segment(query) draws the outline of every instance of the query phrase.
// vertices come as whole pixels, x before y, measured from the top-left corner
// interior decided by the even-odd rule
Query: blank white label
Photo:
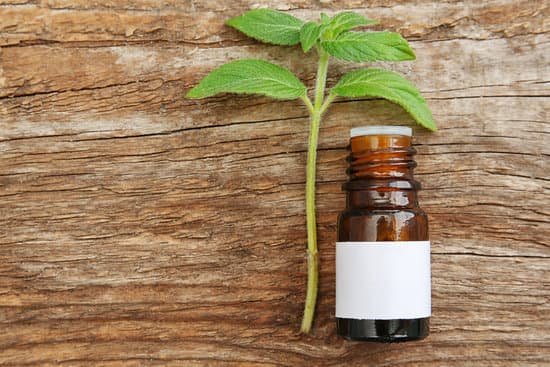
[[[396,241],[394,242],[336,242],[336,317],[354,319],[377,319],[381,320],[396,319],[411,319],[429,317],[431,313],[430,241]]]

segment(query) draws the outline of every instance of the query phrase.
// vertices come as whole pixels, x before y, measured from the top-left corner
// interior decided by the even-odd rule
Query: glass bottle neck
[[[409,190],[398,190],[386,191],[378,189],[364,189],[362,190],[352,190],[347,192],[346,199],[347,208],[360,208],[364,209],[371,208],[387,209],[398,208],[414,208],[418,207],[417,191]]]
[[[417,190],[421,188],[419,184],[413,177],[413,171],[416,166],[413,156],[417,153],[412,146],[412,137],[403,135],[367,135],[352,137],[349,148],[350,152],[348,159],[349,167],[347,171],[349,178],[348,182],[343,185],[343,189],[347,192],[347,208],[389,208],[418,207]]]

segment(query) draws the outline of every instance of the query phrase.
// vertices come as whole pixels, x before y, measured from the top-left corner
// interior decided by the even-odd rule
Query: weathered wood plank
[[[243,36],[223,25],[225,19],[261,4],[251,1],[234,1],[229,6],[226,2],[212,1],[163,1],[99,2],[55,0],[39,3],[0,8],[1,19],[0,30],[4,35],[0,39],[0,45],[29,44],[47,42],[73,43],[78,42],[156,42],[183,43],[207,47],[244,40]],[[523,0],[519,1],[506,0],[487,2],[472,1],[458,2],[438,2],[436,7],[432,1],[374,1],[367,9],[362,1],[339,1],[323,2],[324,10],[329,14],[347,9],[363,12],[372,18],[380,19],[384,27],[397,30],[406,36],[426,40],[457,38],[467,38],[482,39],[548,32],[547,20],[550,10],[544,1]],[[300,0],[283,2],[277,1],[265,1],[260,5],[287,11],[294,15],[307,19],[318,18],[318,11],[311,2]]]
[[[12,324],[4,355],[7,361],[32,351],[37,357],[30,362],[49,361],[48,353],[89,357],[76,347],[85,340],[133,340],[132,335],[140,335],[140,344],[166,337],[175,349],[187,345],[173,340],[203,339],[214,330],[224,330],[222,339],[200,342],[194,352],[174,352],[173,361],[200,357],[218,359],[220,344],[235,361],[258,360],[286,365],[300,364],[312,359],[336,362],[340,356],[353,356],[353,347],[334,338],[332,325],[333,301],[333,236],[335,217],[344,202],[338,187],[343,178],[346,131],[364,117],[364,109],[387,113],[387,103],[376,101],[336,103],[321,132],[319,210],[322,280],[318,327],[311,345],[294,346],[303,353],[280,362],[278,355],[291,352],[299,320],[304,283],[303,268],[303,169],[307,128],[305,119],[248,123],[141,136],[112,138],[111,132],[23,139],[1,143],[11,160],[4,168],[3,218],[14,225],[3,247],[5,252],[2,287],[15,290],[2,298],[8,314],[3,321]],[[441,356],[458,355],[465,350],[451,341],[466,339],[480,347],[499,339],[520,348],[515,341],[541,337],[535,332],[547,323],[536,315],[548,313],[548,287],[541,288],[540,280],[548,278],[548,213],[538,205],[547,199],[549,177],[543,161],[532,160],[548,154],[547,139],[540,140],[540,133],[548,133],[548,126],[535,122],[545,110],[541,97],[474,99],[466,110],[462,100],[434,101],[447,107],[449,127],[442,134],[420,134],[419,175],[425,186],[424,206],[431,215],[434,246],[434,330],[441,345]],[[509,113],[523,107],[524,135],[518,142],[499,129]],[[407,357],[391,357],[389,351],[368,358],[389,363],[420,363],[427,347],[422,344],[407,350]],[[242,353],[242,332],[258,344],[245,344],[256,351]],[[56,320],[60,331],[40,334],[49,321]],[[473,112],[480,111],[501,121],[484,121]],[[70,126],[74,132],[87,129],[76,121]],[[121,347],[122,354],[132,355],[132,344]],[[99,347],[99,360],[112,358]],[[487,327],[503,331],[497,335],[487,334]],[[30,346],[24,335],[38,335]],[[496,355],[483,360],[506,363]],[[350,119],[344,123],[338,117],[346,112]],[[474,348],[472,360],[484,356]],[[456,320],[469,320],[456,330]],[[161,352],[150,346],[150,356]],[[515,360],[530,361],[516,353]],[[262,340],[269,331],[271,343]],[[322,343],[330,337],[330,349]],[[407,119],[400,111],[395,116]]]
[[[318,214],[321,267],[320,298],[312,336],[297,335],[305,289],[304,172],[308,126],[306,110],[297,102],[277,102],[257,97],[221,96],[202,101],[185,101],[182,94],[212,68],[231,58],[257,57],[270,59],[294,70],[310,85],[314,75],[314,56],[303,57],[297,49],[262,46],[223,26],[224,19],[256,5],[249,2],[102,1],[98,2],[51,0],[46,2],[0,1],[0,50],[0,326],[0,365],[146,365],[295,366],[299,365],[542,366],[550,361],[550,282],[550,211],[550,130],[548,96],[548,5],[541,1],[444,2],[422,1],[374,1],[366,9],[361,1],[347,0],[321,4],[330,12],[353,8],[381,20],[381,27],[397,30],[413,41],[418,61],[386,66],[405,74],[422,89],[441,129],[435,135],[415,128],[422,205],[429,214],[433,251],[433,303],[432,336],[423,342],[397,345],[368,345],[340,340],[334,330],[334,239],[336,216],[342,207],[347,135],[350,127],[374,123],[407,124],[412,120],[400,109],[382,100],[336,101],[321,128],[318,175]],[[308,1],[261,3],[311,19],[322,9]],[[329,84],[355,65],[334,62]]]
[[[157,94],[156,110],[160,102],[168,104],[168,98],[181,100],[182,90],[194,85],[202,75],[229,59],[248,58],[266,58],[296,71],[301,78],[312,83],[315,70],[315,55],[304,57],[298,48],[254,45],[243,47],[234,46],[210,49],[198,49],[186,46],[171,48],[140,46],[124,46],[89,48],[67,48],[56,46],[12,47],[3,49],[1,56],[3,67],[0,97],[32,96],[36,94],[47,102],[49,98],[75,98],[70,92],[95,92],[105,103],[116,97],[121,98],[131,98],[138,91],[143,93],[143,99],[146,104],[151,98],[151,94]],[[519,37],[508,39],[435,41],[426,43],[412,42],[419,59],[414,62],[387,65],[415,80],[429,97],[436,92],[439,98],[492,95],[544,95],[547,91],[547,80],[550,49],[545,35]],[[335,62],[329,82],[335,83],[336,76],[359,66],[349,63]],[[458,54],[462,62],[452,62]],[[518,65],[522,65],[522,72],[518,74]],[[26,100],[14,100],[19,105]],[[66,93],[58,96],[52,93]],[[492,53],[486,55],[488,48]]]

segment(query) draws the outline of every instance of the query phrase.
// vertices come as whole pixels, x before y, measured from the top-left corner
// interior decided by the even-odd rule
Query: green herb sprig
[[[353,31],[354,28],[372,25],[378,22],[354,12],[343,12],[330,17],[321,12],[320,22],[310,21],[306,22],[285,13],[269,9],[255,9],[228,20],[226,24],[260,41],[277,45],[291,46],[300,44],[305,54],[314,48],[319,58],[313,100],[309,99],[307,87],[290,71],[271,62],[255,59],[247,59],[230,62],[215,69],[186,94],[187,98],[205,98],[221,93],[259,94],[282,100],[301,99],[309,111],[311,119],[306,172],[306,200],[308,272],[307,290],[301,331],[307,333],[311,330],[318,290],[318,255],[316,234],[315,191],[316,157],[320,122],[323,114],[336,97],[374,97],[386,99],[402,107],[414,118],[417,123],[435,132],[436,126],[426,102],[416,87],[402,76],[394,72],[376,68],[364,68],[347,73],[325,94],[327,71],[330,57],[355,62],[415,60],[415,54],[405,39],[397,33],[382,31]]]

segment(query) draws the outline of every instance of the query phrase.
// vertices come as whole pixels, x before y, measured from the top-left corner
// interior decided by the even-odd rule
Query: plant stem
[[[328,107],[336,97],[336,95],[331,93],[331,94],[328,95],[321,107],[320,111],[320,115],[321,115],[325,112]]]
[[[299,98],[304,102],[304,103],[308,109],[310,115],[313,115],[313,109],[314,109],[313,105],[307,95],[304,95]]]
[[[312,325],[316,302],[318,289],[318,257],[316,227],[315,196],[316,166],[316,158],[320,123],[322,114],[329,104],[323,103],[327,73],[329,56],[323,49],[318,48],[319,58],[319,62],[316,79],[315,92],[315,97],[311,114],[311,121],[308,147],[308,151],[306,173],[306,210],[307,232],[308,244],[307,248],[308,258],[308,277],[306,298],[301,328],[302,333],[309,333]],[[309,106],[311,103],[308,98]],[[326,102],[330,103],[327,98]]]

